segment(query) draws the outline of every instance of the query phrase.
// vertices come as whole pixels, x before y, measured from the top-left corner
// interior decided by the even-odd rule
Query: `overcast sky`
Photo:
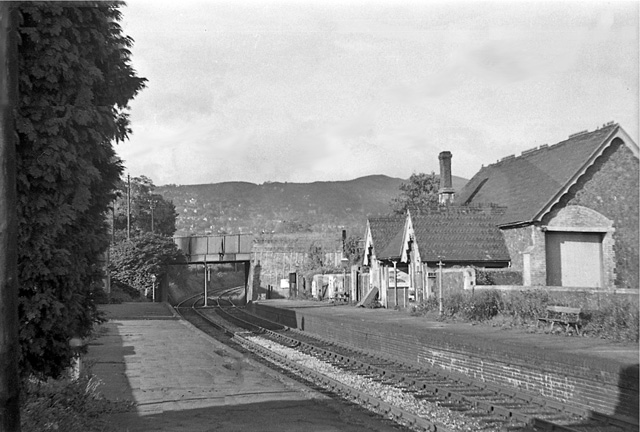
[[[470,178],[482,167],[503,157],[544,144],[554,144],[581,130],[591,130],[615,120],[638,142],[639,56],[639,2],[602,1],[498,1],[494,2],[462,1],[281,1],[129,0],[123,11],[123,31],[135,40],[132,62],[139,75],[148,78],[148,86],[131,104],[132,136],[116,148],[131,176],[145,174],[157,185],[245,181],[260,183],[267,181],[305,182],[352,179],[374,173],[407,179],[412,173],[438,171],[438,152],[451,150],[453,175]]]

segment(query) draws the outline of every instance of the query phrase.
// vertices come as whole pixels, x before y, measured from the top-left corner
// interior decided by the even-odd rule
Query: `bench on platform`
[[[349,294],[347,293],[337,293],[333,299],[331,300],[335,303],[348,303],[349,301]]]
[[[566,331],[570,331],[571,327],[575,328],[577,334],[580,335],[580,329],[582,324],[580,316],[581,312],[581,308],[576,308],[553,305],[551,306],[547,306],[546,311],[546,317],[538,317],[538,324],[543,323],[549,323],[549,331],[552,331],[555,324],[558,324],[564,326]]]

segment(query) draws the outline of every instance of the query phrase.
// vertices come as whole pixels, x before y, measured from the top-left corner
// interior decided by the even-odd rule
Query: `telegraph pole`
[[[0,180],[0,432],[20,432],[20,427],[18,362],[19,344],[18,329],[17,232],[18,227],[17,216],[16,163],[16,138],[14,113],[18,104],[18,76],[17,25],[15,2],[0,2]]]
[[[131,208],[130,210],[131,202],[131,189],[130,176],[128,173],[127,178],[127,240],[130,240],[130,222]]]

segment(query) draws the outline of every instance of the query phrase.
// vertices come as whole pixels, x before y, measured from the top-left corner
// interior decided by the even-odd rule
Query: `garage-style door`
[[[602,233],[562,232],[546,232],[546,241],[547,285],[554,286],[587,287],[602,287]]]

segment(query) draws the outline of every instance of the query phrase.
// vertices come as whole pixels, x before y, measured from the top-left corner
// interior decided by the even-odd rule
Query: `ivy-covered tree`
[[[110,249],[110,263],[109,267],[112,283],[118,285],[126,290],[135,290],[139,291],[152,286],[152,277],[161,278],[167,273],[167,265],[186,262],[184,256],[177,248],[172,238],[147,232],[112,245]]]
[[[131,39],[122,34],[120,2],[15,2],[21,16],[19,26],[19,104],[16,116],[16,128],[19,138],[17,153],[19,311],[22,373],[56,377],[69,365],[72,357],[69,341],[72,336],[87,337],[99,317],[91,297],[102,276],[101,258],[108,247],[110,238],[107,221],[107,210],[113,201],[122,166],[113,146],[114,141],[123,141],[130,131],[127,110],[129,101],[143,88],[146,80],[137,76],[130,63]]]
[[[344,247],[344,251],[345,255],[348,259],[350,264],[352,265],[361,263],[363,258],[363,242],[361,237],[356,235],[351,235],[345,240]]]
[[[438,205],[439,177],[432,172],[431,174],[421,173],[415,173],[411,175],[408,182],[404,182],[399,186],[400,192],[399,196],[393,199],[390,204],[393,214],[400,215],[405,215],[408,209],[414,214],[419,214],[433,207]]]
[[[118,234],[116,236],[118,240],[126,238],[127,222],[127,190],[130,182],[131,189],[130,218],[130,227],[132,236],[138,235],[145,232],[152,232],[171,237],[175,233],[177,215],[174,204],[170,201],[164,199],[162,195],[153,193],[156,187],[151,179],[145,176],[131,178],[129,183],[125,178],[119,184],[119,194],[114,206],[114,228]]]

